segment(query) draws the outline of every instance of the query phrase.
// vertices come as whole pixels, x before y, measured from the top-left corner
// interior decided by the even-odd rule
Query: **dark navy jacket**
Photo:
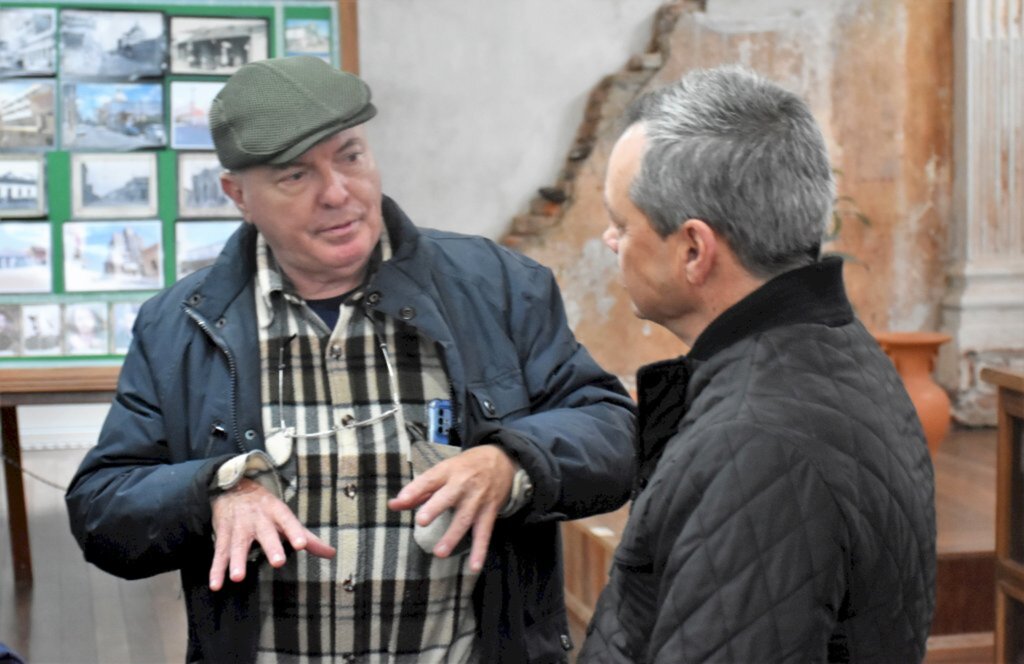
[[[439,344],[454,396],[454,428],[464,448],[487,440],[500,442],[528,472],[535,487],[532,504],[513,518],[498,521],[475,596],[484,662],[562,661],[570,644],[565,610],[558,521],[613,510],[627,500],[633,468],[634,407],[618,381],[600,369],[568,329],[558,288],[549,269],[484,239],[416,228],[392,200],[384,198],[384,218],[395,253],[369,281],[367,305],[408,323]],[[258,634],[256,566],[251,567],[245,581],[214,593],[207,588],[212,554],[209,482],[218,465],[235,454],[264,447],[253,287],[256,229],[243,224],[212,267],[186,277],[144,304],[135,323],[133,343],[122,368],[116,397],[95,447],[85,458],[66,495],[72,529],[88,560],[118,577],[139,578],[177,569],[181,571],[188,613],[190,661],[252,661]]]

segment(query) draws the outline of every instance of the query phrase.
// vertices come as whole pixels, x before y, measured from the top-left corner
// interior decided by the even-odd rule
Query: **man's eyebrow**
[[[362,138],[356,136],[349,139],[339,147],[336,153],[344,152],[355,146],[362,144]]]

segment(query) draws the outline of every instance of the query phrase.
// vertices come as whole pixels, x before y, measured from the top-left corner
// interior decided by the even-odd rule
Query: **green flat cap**
[[[295,56],[253,62],[243,66],[231,76],[211,104],[209,121],[216,153],[223,167],[232,171],[258,165],[279,165],[291,161],[322,140],[340,131],[366,122],[376,114],[376,109],[370,102],[370,88],[358,77],[340,70],[313,56]]]

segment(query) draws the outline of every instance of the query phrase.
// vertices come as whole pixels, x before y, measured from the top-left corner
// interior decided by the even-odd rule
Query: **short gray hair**
[[[731,66],[689,72],[679,81],[644,95],[631,106],[625,118],[628,125],[640,124],[646,132],[647,144],[640,169],[629,190],[633,203],[648,216],[655,231],[664,238],[676,231],[687,218],[702,219],[726,240],[745,268],[753,274],[765,278],[817,260],[830,217],[834,193],[834,179],[823,137],[807,105],[794,94],[744,68]]]

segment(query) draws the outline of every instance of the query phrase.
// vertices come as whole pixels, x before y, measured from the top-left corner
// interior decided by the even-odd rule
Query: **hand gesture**
[[[433,549],[433,554],[442,558],[448,556],[468,531],[472,528],[472,546],[470,556],[470,569],[478,573],[482,568],[497,515],[508,501],[516,468],[511,458],[499,446],[487,444],[471,448],[437,464],[408,483],[388,505],[391,510],[404,510],[419,507],[415,519],[420,526],[427,526],[439,515],[450,509],[455,510],[451,525]]]
[[[244,477],[237,485],[215,497],[212,502],[212,523],[215,536],[215,550],[209,578],[209,588],[215,592],[223,587],[225,570],[230,569],[229,577],[234,583],[245,579],[247,561],[252,543],[258,542],[272,567],[278,568],[285,564],[285,555],[281,535],[285,537],[295,551],[304,550],[313,555],[324,558],[332,558],[337,550],[322,541],[302,525],[284,502],[254,480]]]

